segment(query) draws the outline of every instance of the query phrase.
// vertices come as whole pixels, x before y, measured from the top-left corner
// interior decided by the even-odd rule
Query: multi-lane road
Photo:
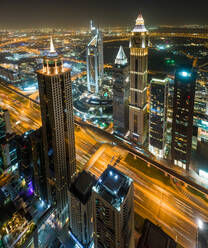
[[[171,237],[185,247],[190,248],[194,248],[195,246],[197,225],[197,219],[206,220],[208,221],[208,205],[204,202],[193,195],[188,195],[184,188],[179,188],[173,183],[172,187],[168,186],[145,175],[141,171],[131,168],[125,161],[125,157],[128,155],[129,151],[119,146],[114,146],[112,139],[95,131],[95,130],[89,127],[81,126],[76,126],[76,139],[77,165],[78,169],[86,168],[97,177],[104,171],[108,164],[114,164],[117,160],[116,168],[128,175],[134,180],[135,196],[135,211],[144,218],[148,218],[156,224],[160,225]],[[0,87],[0,107],[6,108],[10,110],[11,119],[13,128],[16,132],[21,133],[31,129],[37,129],[41,124],[40,111],[38,105],[31,104],[30,100],[26,99],[4,87]]]

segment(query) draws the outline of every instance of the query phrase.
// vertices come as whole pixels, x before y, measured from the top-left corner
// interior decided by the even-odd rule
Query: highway
[[[141,171],[131,168],[126,164],[125,159],[129,152],[128,150],[121,146],[114,146],[111,136],[105,135],[100,132],[97,132],[92,128],[82,125],[78,126],[76,125],[75,137],[76,137],[77,166],[79,170],[86,168],[97,177],[103,172],[109,163],[113,165],[119,156],[121,159],[115,166],[129,176],[134,180],[135,194],[135,211],[144,218],[148,218],[154,223],[159,225],[175,240],[185,247],[190,248],[195,248],[196,232],[196,225],[198,217],[199,219],[208,221],[208,206],[193,195],[189,199],[183,188],[179,190],[174,183],[172,187],[163,184],[163,183],[145,175]],[[15,132],[22,133],[31,129],[37,129],[41,124],[39,105],[31,104],[30,100],[26,99],[6,88],[1,86],[0,89],[0,106],[10,110],[12,125]]]

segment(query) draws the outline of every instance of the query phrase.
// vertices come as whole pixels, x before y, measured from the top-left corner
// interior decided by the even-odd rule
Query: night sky
[[[46,27],[62,27],[87,26],[90,19],[94,19],[100,26],[117,25],[119,24],[124,25],[133,24],[140,9],[147,25],[170,24],[208,24],[208,0],[202,0],[195,1],[191,0],[122,0],[35,0],[0,0],[0,27]]]

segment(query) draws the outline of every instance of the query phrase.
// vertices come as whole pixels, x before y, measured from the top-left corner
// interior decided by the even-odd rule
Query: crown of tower
[[[147,30],[144,24],[144,20],[142,15],[140,12],[136,20],[136,24],[133,30],[132,31],[133,33],[142,32],[147,32]]]
[[[115,60],[115,64],[120,65],[126,65],[128,63],[127,58],[125,54],[124,50],[122,46],[120,46],[117,56]]]
[[[136,25],[144,25],[144,20],[142,14],[139,14],[136,20]]]

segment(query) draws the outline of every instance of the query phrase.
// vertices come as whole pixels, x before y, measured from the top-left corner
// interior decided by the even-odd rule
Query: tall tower
[[[195,96],[195,92],[196,72],[194,69],[178,69],[175,74],[174,90],[173,103],[173,109],[172,132],[172,137],[171,150],[172,160],[174,164],[179,166],[189,171],[189,167],[191,155],[192,142],[193,124],[194,100]]]
[[[93,195],[93,213],[94,231],[95,235],[94,240],[94,244],[96,248],[101,248],[105,247],[114,248],[132,248],[135,246],[134,243],[134,188],[132,179],[122,173],[113,167],[109,166],[102,174],[99,179],[97,183],[93,188],[92,197]]]
[[[168,79],[165,74],[164,76],[157,77],[152,79],[150,85],[150,103],[149,124],[149,151],[153,153],[156,156],[162,158],[164,157],[166,142],[167,117],[167,107],[168,85]]]
[[[122,46],[121,45],[119,51],[115,60],[114,70],[113,77],[114,81],[113,88],[113,117],[114,131],[119,134],[124,135],[128,130],[128,116],[129,110],[128,112],[129,106],[128,108],[129,101],[128,103],[129,93],[129,68],[127,58],[125,54]]]
[[[148,62],[148,47],[147,30],[144,25],[144,21],[142,16],[140,13],[136,21],[136,24],[132,32],[132,36],[130,40],[130,93],[129,116],[129,129],[131,137],[137,142],[141,144],[145,142],[147,135],[147,101],[146,97],[147,91]]]
[[[91,20],[90,24],[91,32],[91,36],[92,34],[91,40],[87,46],[87,75],[88,91],[91,92],[98,94],[99,93],[99,89],[101,86],[103,78],[103,66],[104,62],[103,57],[103,36],[101,31],[93,25],[93,23]]]
[[[76,173],[75,148],[74,127],[71,80],[71,70],[63,67],[63,60],[56,52],[51,37],[50,50],[47,56],[43,58],[43,68],[37,72],[38,79],[40,100],[42,123],[42,129],[44,153],[46,172],[48,196],[49,203],[55,205],[57,210],[58,216],[61,223],[64,224],[68,216],[68,203],[67,190],[69,185],[71,184]]]

